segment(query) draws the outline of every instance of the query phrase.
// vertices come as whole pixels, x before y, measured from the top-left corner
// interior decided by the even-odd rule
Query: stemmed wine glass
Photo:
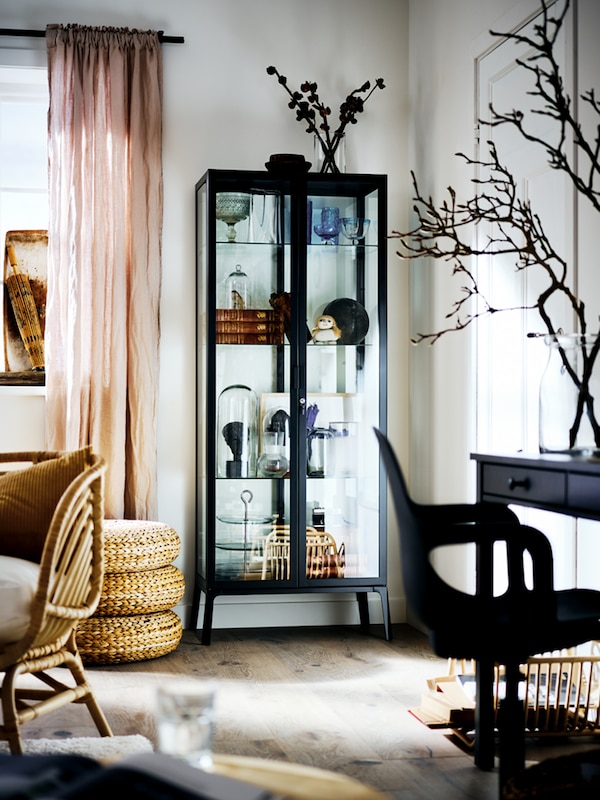
[[[335,207],[326,207],[321,210],[321,223],[314,226],[314,231],[322,240],[325,245],[333,245],[333,240],[339,235],[340,227],[339,208]]]
[[[355,217],[346,217],[341,219],[342,231],[346,237],[350,239],[353,245],[357,245],[361,239],[365,237],[370,223],[370,219]]]

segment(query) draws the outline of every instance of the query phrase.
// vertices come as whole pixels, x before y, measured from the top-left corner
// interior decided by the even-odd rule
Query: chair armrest
[[[446,524],[467,523],[471,522],[478,523],[482,522],[519,523],[518,517],[507,505],[485,502],[468,504],[422,505],[416,506],[422,519],[442,525]]]

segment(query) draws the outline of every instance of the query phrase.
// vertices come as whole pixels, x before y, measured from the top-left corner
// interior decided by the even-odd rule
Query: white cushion
[[[40,568],[39,564],[22,559],[6,556],[0,556],[0,645],[18,641],[25,633],[29,624],[31,604],[36,591]]]

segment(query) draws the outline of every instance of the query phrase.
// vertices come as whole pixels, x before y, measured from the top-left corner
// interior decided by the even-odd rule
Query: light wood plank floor
[[[209,648],[201,645],[192,631],[186,631],[177,651],[162,658],[130,664],[87,668],[90,681],[116,735],[140,733],[155,742],[153,706],[156,685],[180,675],[217,680],[217,726],[214,747],[216,752],[285,760],[331,769],[366,782],[400,800],[463,800],[467,798],[485,800],[498,797],[497,772],[483,773],[473,766],[472,756],[459,748],[444,731],[431,731],[409,714],[408,709],[418,704],[428,678],[445,674],[447,663],[433,655],[424,636],[407,625],[395,625],[393,642],[384,642],[376,625],[370,636],[351,626],[338,628],[230,630],[215,631]],[[84,707],[70,706],[24,727],[25,738],[95,735],[95,730]],[[528,741],[527,758],[531,761],[594,747],[594,740],[588,738],[551,744]]]

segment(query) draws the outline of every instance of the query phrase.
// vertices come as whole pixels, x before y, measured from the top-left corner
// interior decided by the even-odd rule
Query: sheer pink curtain
[[[50,201],[47,324],[46,330],[47,444],[50,449],[74,449],[90,443],[108,462],[105,504],[107,518],[156,519],[156,421],[159,366],[159,304],[161,273],[162,189],[162,55],[157,33],[71,25],[48,27],[46,35],[50,94],[49,125],[49,195]]]

